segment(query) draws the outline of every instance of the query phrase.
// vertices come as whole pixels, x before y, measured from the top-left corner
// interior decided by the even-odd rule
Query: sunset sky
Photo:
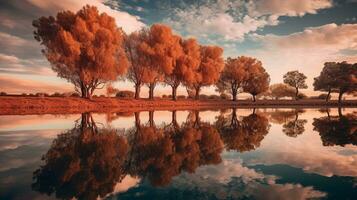
[[[10,93],[59,92],[73,91],[73,86],[64,80],[57,78],[46,59],[41,53],[41,47],[33,37],[34,29],[31,24],[33,20],[41,16],[53,15],[62,10],[69,10],[76,11],[86,4],[97,6],[101,12],[106,12],[115,18],[118,26],[128,33],[150,25],[154,23],[163,23],[171,26],[175,32],[186,37],[195,37],[203,44],[212,44],[224,47],[224,57],[245,55],[258,58],[271,76],[271,83],[277,83],[282,82],[282,75],[288,71],[297,69],[308,76],[308,89],[304,91],[308,94],[312,94],[312,86],[313,78],[317,76],[321,70],[325,61],[340,61],[357,62],[357,0],[234,0],[105,0],[59,0],[55,1],[41,0],[0,0],[0,90]],[[134,89],[129,82],[119,82],[115,84],[121,89]],[[157,90],[157,94],[169,93],[170,89],[160,86]],[[203,91],[210,93],[214,92],[213,87]],[[143,90],[142,96],[146,96],[147,90]],[[182,87],[179,92],[184,93]]]

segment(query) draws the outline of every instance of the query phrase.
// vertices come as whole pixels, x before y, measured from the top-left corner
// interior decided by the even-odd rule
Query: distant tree
[[[247,65],[247,77],[243,84],[243,91],[251,94],[254,102],[256,101],[256,97],[257,95],[266,91],[269,89],[270,77],[263,67],[261,62],[253,58],[248,58],[246,59],[250,60],[249,65]]]
[[[281,83],[277,83],[279,84],[274,84],[270,86],[269,91],[270,89],[270,94],[273,98],[277,99],[285,97],[290,97],[294,98],[295,94],[295,88],[292,88],[291,86]]]
[[[115,95],[119,90],[117,88],[113,88],[115,87],[111,84],[107,84],[106,89],[106,93],[109,98],[111,95]]]
[[[253,65],[260,65],[259,61],[255,60],[255,59],[243,56],[236,58],[227,58],[226,62],[225,63],[225,67],[221,74],[220,78],[217,83],[216,86],[220,94],[221,93],[222,94],[226,92],[230,93],[232,95],[233,101],[236,101],[239,90],[242,86],[244,81],[248,78],[247,68],[251,67]]]
[[[108,81],[116,80],[118,76],[124,74],[128,66],[128,62],[122,47],[123,39],[123,31],[117,27],[114,19],[105,13],[100,14],[96,7],[87,5],[76,13],[69,11],[63,11],[58,13],[56,17],[42,17],[33,21],[33,25],[36,29],[34,33],[35,39],[46,47],[42,51],[52,65],[52,69],[57,73],[59,77],[64,78],[74,84],[76,91],[80,92],[83,98],[91,98],[94,90],[102,86]]]
[[[217,46],[201,46],[200,49],[200,62],[199,67],[196,71],[195,70],[191,76],[195,78],[191,80],[186,82],[186,86],[193,89],[195,92],[195,99],[199,99],[200,92],[202,88],[202,87],[207,86],[214,84],[219,80],[220,74],[223,69],[224,65],[224,61],[222,56],[223,52],[223,49]]]
[[[284,83],[289,85],[295,88],[296,92],[295,93],[295,99],[298,100],[299,89],[306,89],[307,87],[307,86],[305,81],[307,77],[302,73],[301,73],[298,71],[290,71],[286,73],[283,78],[284,78]]]
[[[153,100],[154,94],[154,89],[159,81],[163,80],[165,76],[169,76],[173,73],[178,57],[182,54],[182,49],[180,43],[180,37],[173,34],[171,28],[167,26],[160,24],[153,24],[150,29],[146,29],[142,30],[146,33],[146,36],[144,42],[140,44],[139,49],[145,64],[141,67],[145,67],[144,72],[143,80],[149,87],[149,98]]]

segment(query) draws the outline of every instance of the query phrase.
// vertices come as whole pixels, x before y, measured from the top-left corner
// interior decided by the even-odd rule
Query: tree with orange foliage
[[[142,55],[144,71],[143,81],[149,86],[149,98],[153,100],[154,94],[154,89],[157,83],[163,80],[164,76],[167,76],[172,74],[177,62],[178,57],[180,57],[182,53],[182,49],[180,43],[180,37],[173,34],[171,28],[167,26],[160,24],[153,24],[150,29],[146,29],[142,30],[145,35],[145,40],[140,44],[138,49]]]
[[[194,71],[192,75],[194,79],[186,82],[185,84],[186,86],[195,90],[195,99],[199,99],[199,94],[202,88],[202,87],[207,86],[214,84],[219,80],[220,74],[224,67],[224,60],[222,57],[223,53],[223,49],[217,46],[201,46],[200,49],[200,63],[198,69]]]
[[[250,60],[243,56],[244,57],[232,58],[228,57],[225,63],[225,67],[221,75],[219,80],[216,85],[217,88],[220,93],[229,92],[232,96],[232,101],[236,101],[239,90],[244,82],[248,77],[248,73],[247,73],[249,65],[247,62],[251,61]]]
[[[135,89],[135,99],[139,99],[140,97],[140,92],[141,88],[144,83],[145,61],[146,61],[139,50],[139,47],[141,44],[146,38],[146,34],[145,30],[140,30],[142,31],[137,31],[130,34],[125,37],[125,41],[124,44],[130,66],[128,70],[127,77],[128,80],[134,83]]]
[[[196,79],[195,75],[195,71],[199,69],[198,68],[200,64],[200,47],[196,40],[192,38],[185,40],[181,40],[182,53],[181,54],[176,63],[176,65],[172,74],[165,77],[165,82],[166,84],[171,86],[172,90],[172,96],[173,100],[176,100],[177,92],[176,92],[178,87],[181,83],[192,82]]]
[[[256,95],[257,95],[266,91],[269,89],[270,77],[268,73],[265,70],[262,65],[262,62],[254,58],[241,56],[241,59],[244,60],[245,65],[247,69],[247,77],[243,84],[243,91],[251,94],[255,103],[256,100]]]
[[[95,90],[107,81],[116,80],[118,76],[124,74],[128,66],[127,58],[122,47],[123,39],[123,31],[117,27],[114,19],[105,13],[99,13],[96,7],[87,5],[76,13],[69,11],[63,11],[58,13],[56,17],[51,16],[47,17],[42,17],[33,21],[33,25],[36,29],[34,33],[36,40],[46,47],[42,51],[52,65],[52,69],[57,73],[59,77],[64,78],[75,85],[75,89],[81,93],[82,97],[90,98]]]

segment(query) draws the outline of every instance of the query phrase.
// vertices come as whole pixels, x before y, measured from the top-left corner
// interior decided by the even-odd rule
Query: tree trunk
[[[297,88],[296,87],[295,100],[298,100],[299,89]]]
[[[135,84],[135,99],[139,99],[140,98],[140,94],[141,84],[137,84],[136,86]]]
[[[195,87],[195,99],[198,100],[199,100],[200,91],[200,87]]]
[[[237,90],[236,89],[232,87],[232,95],[233,99],[231,100],[236,101],[237,99]]]
[[[341,90],[339,93],[338,102],[341,103],[342,101],[343,92]]]
[[[252,95],[253,97],[253,102],[256,102],[256,95]]]
[[[154,125],[154,111],[149,111],[149,121],[150,127],[153,127]]]
[[[154,99],[154,92],[155,84],[154,83],[150,83],[149,86],[149,99]]]
[[[342,115],[343,117],[342,110],[341,105],[340,107],[339,105],[338,110],[339,117],[341,120]]]
[[[177,98],[177,91],[178,85],[176,86],[177,85],[173,85],[172,88],[172,100],[176,101],[177,100],[176,96]]]
[[[331,88],[329,88],[328,93],[325,100],[327,101],[325,102],[328,102],[330,98],[331,90]]]
[[[176,129],[178,126],[176,114],[176,110],[172,111],[172,124]]]
[[[135,124],[136,128],[139,128],[140,126],[140,113],[139,112],[135,112]]]

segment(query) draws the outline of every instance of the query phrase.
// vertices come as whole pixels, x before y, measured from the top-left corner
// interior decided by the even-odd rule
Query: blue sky
[[[128,33],[155,23],[163,23],[171,26],[177,34],[187,37],[196,37],[202,44],[219,45],[224,48],[224,57],[235,57],[243,55],[255,57],[262,61],[264,66],[271,76],[271,83],[282,82],[282,75],[288,71],[297,69],[307,75],[309,88],[305,91],[311,94],[313,78],[317,76],[321,70],[325,61],[340,61],[357,62],[357,0],[212,0],[86,0],[82,1],[70,0],[53,1],[39,0],[0,0],[0,78],[1,90],[9,92],[21,92],[61,90],[67,91],[72,90],[72,86],[59,78],[51,70],[50,65],[41,54],[41,47],[33,38],[33,28],[30,21],[41,16],[53,15],[60,10],[69,10],[76,11],[86,4],[96,5],[101,12],[106,12],[115,18],[118,25]],[[130,83],[115,83],[121,89],[132,89]],[[169,88],[159,87],[161,93],[169,92]],[[206,92],[213,92],[214,88],[208,88]],[[180,92],[185,92],[181,87]]]

